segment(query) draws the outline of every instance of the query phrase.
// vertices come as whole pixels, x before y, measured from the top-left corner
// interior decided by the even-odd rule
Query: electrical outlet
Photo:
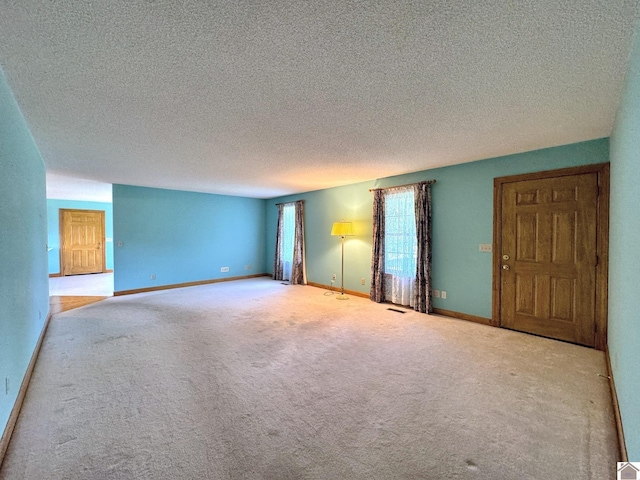
[[[229,272],[230,268],[229,270],[229,267],[221,267],[220,271],[223,273]]]
[[[117,244],[118,247],[122,247],[123,246],[123,242],[122,241],[118,241]]]
[[[446,291],[441,291],[441,297],[442,299],[446,299],[447,298],[447,294]]]
[[[155,280],[156,279],[156,275],[155,273],[150,275],[151,280]]]
[[[438,290],[432,290],[432,294],[434,298],[440,298],[440,291]]]
[[[365,285],[365,278],[361,278],[361,285]]]
[[[336,280],[336,276],[335,272],[332,276],[332,281],[335,281]]]

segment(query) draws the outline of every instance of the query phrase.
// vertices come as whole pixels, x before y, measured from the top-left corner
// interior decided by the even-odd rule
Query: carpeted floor
[[[113,273],[105,273],[103,274],[94,274],[78,275],[59,277],[53,277],[49,279],[49,296],[113,296],[114,290],[114,286]]]
[[[560,342],[456,320],[410,312],[400,314],[360,297],[340,302],[314,287],[288,286],[263,278],[113,298],[99,303],[53,316],[24,406],[0,474],[0,479],[261,479],[522,479],[615,478],[616,441],[603,352]]]

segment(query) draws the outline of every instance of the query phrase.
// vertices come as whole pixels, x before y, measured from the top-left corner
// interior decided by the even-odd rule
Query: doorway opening
[[[59,273],[50,275],[50,296],[55,299],[73,297],[75,303],[80,298],[106,297],[113,295],[113,270],[108,267],[107,260],[112,263],[111,238],[105,235],[112,230],[111,224],[107,225],[105,209],[98,209],[112,206],[96,204],[96,209],[88,202],[51,200],[50,220],[57,217],[58,221],[57,233],[50,227],[49,237],[50,245],[59,245],[58,261]],[[76,208],[60,208],[73,206],[77,204],[86,207],[82,209]],[[50,269],[53,262],[50,257]],[[56,239],[55,233],[60,234]],[[109,210],[109,221],[111,216]]]

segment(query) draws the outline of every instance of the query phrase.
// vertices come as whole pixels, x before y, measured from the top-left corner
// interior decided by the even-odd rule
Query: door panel
[[[596,172],[583,174],[512,182],[502,184],[501,206],[502,216],[502,252],[500,313],[501,325],[508,328],[592,346],[595,341],[598,177]]]
[[[104,239],[104,211],[78,210],[60,209],[60,223],[62,247],[61,252],[61,275],[71,275],[103,272],[105,264]]]

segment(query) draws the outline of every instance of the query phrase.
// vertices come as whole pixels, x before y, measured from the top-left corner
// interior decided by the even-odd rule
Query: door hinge
[[[595,261],[595,266],[598,266],[599,264],[599,255],[596,254]]]

